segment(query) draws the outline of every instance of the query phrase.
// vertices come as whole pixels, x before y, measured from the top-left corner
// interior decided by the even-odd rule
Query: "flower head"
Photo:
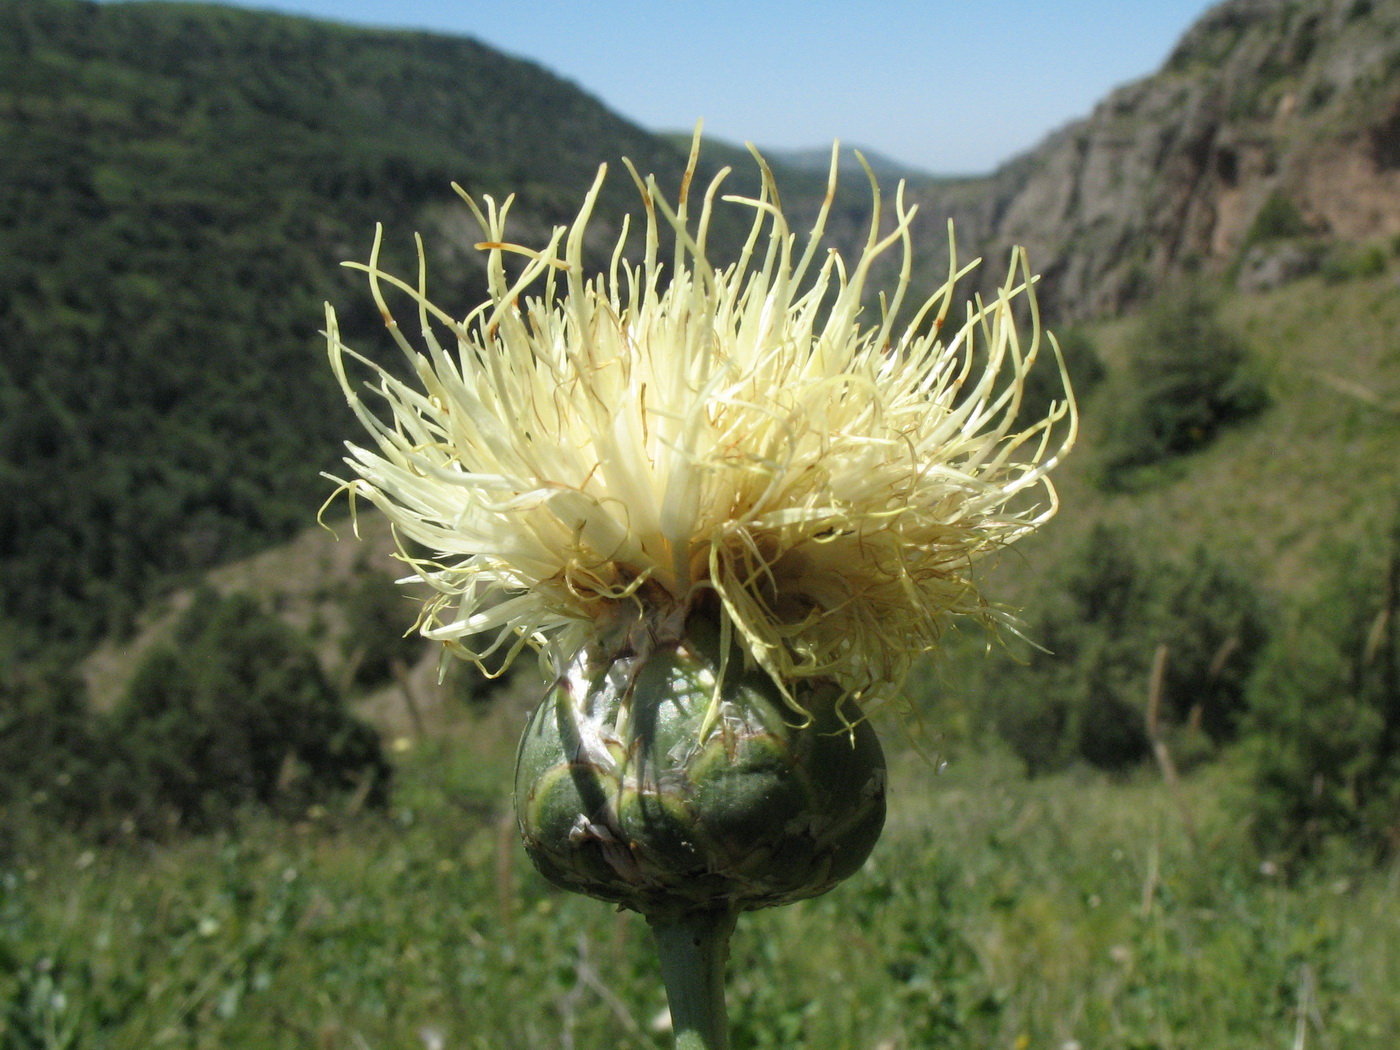
[[[558,664],[619,623],[674,637],[689,616],[704,613],[784,690],[803,678],[829,678],[858,699],[875,696],[936,642],[950,615],[991,616],[972,576],[976,560],[1037,528],[1057,507],[1048,473],[1074,441],[1075,415],[1069,394],[1043,418],[1018,423],[1024,383],[1042,344],[1028,264],[1018,249],[1005,283],[990,302],[973,301],[947,326],[959,270],[901,321],[911,271],[913,210],[897,194],[892,231],[882,233],[878,187],[869,237],[854,263],[821,246],[832,192],[805,240],[791,233],[766,166],[758,199],[721,196],[722,171],[695,204],[688,194],[697,150],[675,206],[627,164],[643,203],[639,259],[630,256],[626,221],[605,273],[585,272],[584,238],[606,170],[601,170],[572,226],[559,226],[541,249],[507,243],[504,226],[511,203],[463,196],[483,231],[489,297],[460,320],[429,302],[423,268],[413,284],[380,270],[377,245],[367,267],[373,296],[414,374],[406,381],[345,346],[329,306],[327,329],[332,366],[374,447],[347,444],[350,495],[367,497],[432,558],[404,555],[434,591],[420,619],[422,633],[477,661],[535,646]],[[717,267],[707,256],[707,235],[716,207],[750,209],[752,228],[737,262]],[[897,285],[874,309],[866,301],[872,264],[896,248],[903,262]],[[386,300],[397,290],[415,304],[421,343],[403,334]],[[348,373],[352,363],[370,370],[370,404]],[[1018,299],[1030,328],[1026,338],[1017,327]],[[663,254],[663,230],[675,245]]]

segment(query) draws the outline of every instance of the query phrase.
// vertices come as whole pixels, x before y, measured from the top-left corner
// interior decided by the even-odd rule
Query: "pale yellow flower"
[[[695,207],[684,186],[675,207],[628,165],[644,205],[638,262],[631,257],[625,223],[606,273],[587,274],[582,246],[606,169],[601,170],[576,220],[539,249],[509,244],[505,232],[510,203],[466,201],[483,229],[490,297],[459,320],[428,301],[423,271],[412,284],[380,270],[377,245],[367,267],[372,293],[414,373],[404,381],[344,345],[332,309],[326,310],[330,359],[352,407],[375,441],[369,448],[350,444],[345,489],[376,504],[399,532],[434,554],[410,562],[435,593],[422,612],[421,632],[478,661],[539,647],[557,666],[623,615],[657,633],[677,632],[692,613],[710,614],[785,691],[802,677],[833,678],[860,700],[899,680],[912,659],[933,647],[950,615],[990,616],[972,576],[977,560],[1034,530],[1054,513],[1057,501],[1048,474],[1073,443],[1076,420],[1070,393],[1043,418],[1017,422],[1026,377],[1042,346],[1029,269],[1019,250],[995,299],[968,303],[954,325],[945,325],[960,270],[901,320],[911,270],[913,210],[897,194],[891,232],[880,234],[880,193],[869,238],[853,265],[822,246],[826,207],[805,241],[790,233],[765,165],[759,199],[720,196],[721,172]],[[749,209],[753,226],[739,260],[721,268],[709,262],[705,245],[712,215],[720,206]],[[877,308],[867,304],[870,267],[891,249],[902,256],[901,278]],[[401,331],[386,298],[398,292],[414,303],[421,330],[417,344]],[[373,409],[347,371],[352,362],[370,370]],[[675,243],[663,261],[663,232]]]

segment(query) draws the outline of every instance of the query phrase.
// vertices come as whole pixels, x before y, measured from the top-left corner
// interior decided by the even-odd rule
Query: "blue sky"
[[[735,143],[750,140],[769,148],[814,147],[839,138],[936,173],[984,173],[1089,109],[1112,88],[1156,71],[1182,33],[1212,4],[1201,0],[885,0],[649,0],[263,0],[240,5],[306,14],[359,24],[424,28],[474,37],[509,53],[535,61],[579,85],[628,118],[652,130],[688,129],[702,116],[708,133]]]

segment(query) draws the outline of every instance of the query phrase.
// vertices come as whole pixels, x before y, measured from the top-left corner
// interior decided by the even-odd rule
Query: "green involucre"
[[[819,895],[858,870],[879,837],[885,814],[885,765],[878,738],[867,721],[848,727],[838,711],[836,689],[809,689],[799,697],[812,716],[804,723],[763,671],[743,668],[737,651],[722,673],[719,715],[705,726],[720,671],[719,644],[712,628],[692,622],[685,639],[657,646],[647,655],[586,650],[577,657],[534,713],[522,738],[516,772],[516,810],[527,851],[542,874],[556,885],[621,904],[649,915],[706,908],[754,909]]]

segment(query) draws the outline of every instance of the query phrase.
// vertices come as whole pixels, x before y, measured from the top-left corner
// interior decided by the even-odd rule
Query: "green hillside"
[[[1202,546],[1235,565],[1276,601],[1299,596],[1318,584],[1340,552],[1382,549],[1400,504],[1400,295],[1396,292],[1396,269],[1336,284],[1314,276],[1267,292],[1229,295],[1220,305],[1221,320],[1242,336],[1269,395],[1269,406],[1254,418],[1225,430],[1203,448],[1171,461],[1129,491],[1105,491],[1098,481],[1110,418],[1132,389],[1125,344],[1140,322],[1136,314],[1088,326],[1110,377],[1085,400],[1083,440],[1057,479],[1064,507],[1057,518],[1005,561],[1000,582],[1020,605],[1035,605],[1040,576],[1026,576],[1025,566],[1041,567],[1065,557],[1097,525],[1109,525],[1136,548],[1181,560]]]
[[[342,303],[350,332],[378,327],[357,281],[336,264],[366,255],[377,220],[386,223],[394,256],[405,258],[413,231],[450,225],[453,180],[475,193],[518,194],[519,229],[544,227],[573,213],[598,164],[625,155],[675,186],[685,158],[546,71],[463,38],[352,29],[301,19],[203,5],[4,0],[0,4],[0,479],[0,652],[90,642],[124,626],[157,585],[262,547],[305,526],[326,492],[317,472],[333,463],[344,433],[343,400],[326,369],[317,334],[325,299]],[[474,297],[469,233],[439,237],[439,289]],[[614,178],[605,198],[609,207],[634,195],[628,179]]]
[[[366,514],[360,541],[314,526],[342,440],[357,435],[316,331],[329,298],[351,342],[382,346],[382,327],[360,278],[336,264],[364,257],[382,220],[394,269],[411,269],[412,231],[423,230],[437,299],[452,307],[481,295],[473,236],[448,186],[519,198],[514,234],[528,244],[573,215],[598,163],[625,156],[676,185],[684,142],[645,135],[549,72],[460,38],[358,29],[204,5],[0,0],[0,1045],[0,1050],[157,1047],[357,1050],[603,1046],[651,1050],[671,1042],[647,932],[638,916],[554,890],[528,865],[515,830],[512,768],[521,726],[543,688],[529,668],[495,683],[456,663],[445,680],[412,623],[383,516]],[[875,713],[890,761],[890,821],[868,865],[828,895],[746,918],[728,967],[735,1045],[773,1050],[1369,1048],[1393,1046],[1400,1006],[1400,237],[1324,229],[1281,195],[1191,283],[1161,280],[1130,314],[1056,325],[1081,399],[1080,445],[1055,475],[1063,506],[1049,526],[978,568],[986,595],[1019,614],[1025,638],[956,629],[908,681],[906,716]],[[1035,185],[1019,212],[1059,223],[1047,156],[1073,144],[1053,135],[1046,148],[986,180],[919,180],[918,284],[940,280],[943,216],[953,212],[969,246],[997,232],[1010,181]],[[1400,2],[1230,0],[1203,19],[1205,28],[1249,24],[1235,66],[1279,28],[1358,41],[1363,17],[1400,12]],[[865,239],[866,185],[848,159],[828,232],[844,252]],[[800,230],[826,193],[819,171],[779,170],[784,206]],[[747,152],[711,142],[705,170],[733,163],[738,193],[757,184]],[[1106,162],[1090,166],[1126,215],[1146,200]],[[1146,142],[1194,111],[1174,104],[1131,120]],[[610,181],[598,228],[636,197],[623,176]],[[1035,409],[1057,394],[1053,369],[1037,369],[1026,396]],[[1168,85],[1193,90],[1192,69],[1172,67]],[[1129,140],[1095,132],[1106,157]]]

